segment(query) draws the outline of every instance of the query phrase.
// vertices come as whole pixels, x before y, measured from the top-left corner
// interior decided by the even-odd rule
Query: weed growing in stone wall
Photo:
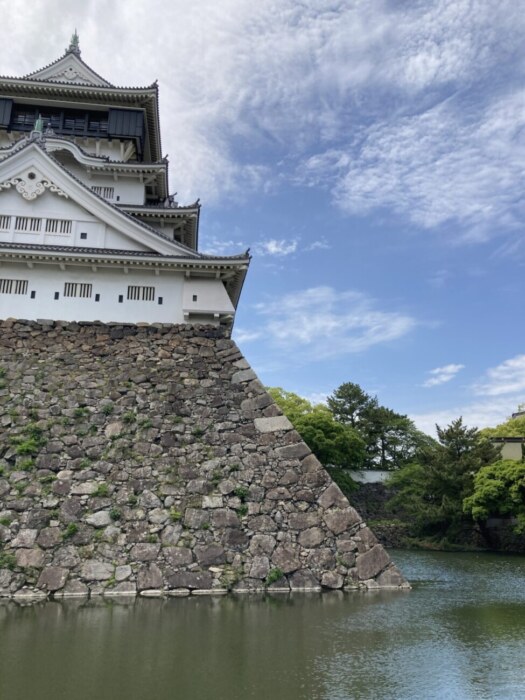
[[[16,561],[15,556],[9,553],[6,553],[0,550],[0,569],[6,569],[13,570],[16,565]]]
[[[241,501],[241,504],[245,502],[247,497],[248,497],[249,492],[247,488],[242,486],[241,486],[234,488],[234,495],[238,497]]]
[[[63,539],[65,540],[70,539],[78,532],[78,525],[75,523],[69,523],[63,535]]]
[[[265,580],[265,584],[268,586],[274,583],[283,577],[285,573],[281,569],[276,567],[271,569],[268,574]]]
[[[47,442],[42,428],[33,423],[29,423],[22,431],[22,435],[18,435],[11,438],[11,442],[15,447],[15,451],[17,455],[36,455]]]
[[[95,497],[107,497],[109,494],[109,489],[108,485],[104,482],[103,482],[98,485],[96,489],[92,495]]]

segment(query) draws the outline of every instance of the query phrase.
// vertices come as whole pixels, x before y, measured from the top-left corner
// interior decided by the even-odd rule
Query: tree
[[[358,433],[350,427],[337,422],[328,407],[321,404],[313,405],[305,399],[292,392],[285,391],[281,388],[268,388],[269,393],[314,453],[323,464],[346,468],[361,469],[365,458],[365,445]]]
[[[267,387],[267,391],[291,422],[293,423],[300,417],[312,412],[315,407],[308,400],[292,392],[287,391],[279,387]]]
[[[366,448],[366,458],[363,466],[367,469],[396,469],[412,460],[420,447],[430,439],[415,428],[414,424],[409,418],[379,404],[377,397],[370,396],[356,383],[344,383],[328,398],[327,403],[337,421],[355,429],[364,441]]]
[[[337,421],[344,424],[348,424],[355,429],[364,421],[369,417],[370,411],[378,407],[378,403],[377,398],[371,396],[362,390],[358,384],[347,382],[339,386],[327,400],[328,406]]]
[[[486,428],[481,431],[481,434],[489,438],[494,437],[525,437],[525,415],[521,415],[514,418],[510,418],[505,422],[493,428]]]
[[[498,456],[498,450],[474,428],[467,428],[460,417],[445,428],[436,426],[439,443],[428,443],[419,450],[417,463],[408,465],[393,473],[389,483],[397,492],[391,501],[392,507],[402,507],[412,519],[419,534],[442,536],[454,540],[468,523],[463,507],[464,500],[473,493],[474,475],[483,467],[495,461]]]
[[[510,516],[517,519],[516,532],[525,532],[525,463],[513,460],[500,460],[492,464],[483,467],[475,474],[473,493],[464,499],[463,506],[465,512],[471,515],[475,521],[484,521],[490,516]]]

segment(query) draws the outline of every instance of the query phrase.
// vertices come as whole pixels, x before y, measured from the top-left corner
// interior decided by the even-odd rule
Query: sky
[[[482,427],[504,421],[525,398],[524,304],[525,224],[525,0],[245,0],[82,0],[39,0],[18,4],[0,0],[0,74],[24,75],[62,56],[76,27],[84,61],[114,84],[141,86],[159,80],[163,150],[170,160],[170,186],[182,205],[201,199],[200,250],[225,255],[251,250],[253,257],[235,322],[234,337],[263,382],[321,402],[345,381],[358,383],[384,405],[409,416],[427,433],[461,415],[467,424]]]

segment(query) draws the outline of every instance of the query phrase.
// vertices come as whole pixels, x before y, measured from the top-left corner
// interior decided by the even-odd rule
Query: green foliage
[[[339,487],[343,492],[347,496],[359,488],[359,484],[353,480],[347,470],[342,469],[333,467],[329,467],[328,471],[333,480]]]
[[[43,428],[34,423],[30,423],[24,427],[21,435],[18,435],[11,438],[12,444],[16,446],[15,450],[17,455],[35,456],[46,443],[46,441]]]
[[[305,399],[292,392],[287,392],[280,388],[268,388],[269,393],[317,457],[322,463],[344,468],[362,468],[365,457],[365,443],[354,429],[335,420],[333,414],[327,406],[321,404],[313,405]]]
[[[76,407],[73,414],[75,419],[81,419],[88,416],[89,414],[89,409],[86,407]]]
[[[107,416],[111,415],[114,411],[114,405],[111,403],[107,403],[102,406],[102,413],[106,416]]]
[[[238,497],[241,501],[241,503],[244,503],[249,494],[249,492],[247,488],[242,486],[238,486],[233,490],[234,495]]]
[[[377,399],[364,392],[359,385],[352,383],[343,383],[327,400],[328,406],[337,421],[353,428],[364,442],[365,450],[362,466],[367,469],[393,470],[412,461],[422,447],[433,440],[420,432],[409,418],[379,404]]]
[[[2,525],[6,527],[9,527],[12,521],[11,520],[9,517],[3,517],[1,518],[0,519],[0,525]]]
[[[297,419],[310,413],[313,409],[313,405],[307,400],[292,392],[289,392],[279,387],[268,387],[267,391],[283,412],[294,425]]]
[[[6,376],[7,372],[6,368],[2,366],[0,366],[0,378],[4,378]]]
[[[78,525],[75,523],[69,523],[64,533],[63,534],[63,538],[64,540],[71,539],[78,531]]]
[[[92,495],[95,497],[107,497],[109,494],[109,489],[108,485],[104,482],[103,482],[98,485],[96,490]]]
[[[488,438],[495,437],[521,437],[525,438],[525,415],[521,415],[514,418],[510,418],[505,422],[493,428],[486,428],[481,431],[482,435]]]
[[[273,568],[269,571],[265,581],[266,587],[274,583],[279,580],[284,576],[284,572],[280,568],[276,567],[277,568]]]
[[[247,505],[243,503],[236,509],[237,514],[241,517],[246,516],[248,513],[248,507]]]
[[[396,490],[396,494],[390,502],[391,507],[402,509],[410,518],[419,535],[446,537],[453,540],[466,524],[463,501],[472,494],[474,475],[482,468],[497,459],[498,450],[482,437],[476,428],[466,428],[459,417],[446,428],[437,427],[439,443],[429,444],[419,451],[419,462],[408,464],[392,474],[389,484]]]
[[[112,507],[109,511],[110,518],[114,521],[117,521],[121,519],[121,512],[118,508],[114,507]]]
[[[122,417],[123,422],[127,424],[131,424],[135,422],[136,420],[136,415],[133,411],[129,411],[125,413],[124,413]]]
[[[14,554],[4,552],[0,550],[0,569],[6,569],[13,570],[16,565],[16,560]]]
[[[299,417],[294,426],[321,463],[333,465],[338,467],[360,469],[364,464],[366,454],[364,441],[354,429],[337,422],[328,409],[322,406],[315,406],[310,414]]]
[[[525,463],[513,460],[500,460],[494,463],[481,468],[474,477],[474,486],[473,493],[465,498],[463,502],[464,511],[469,514],[476,520],[484,520],[491,516],[511,516],[517,519],[516,532],[525,532]]]
[[[355,383],[343,383],[327,400],[328,405],[314,405],[298,395],[279,388],[268,388],[269,393],[292,423],[301,436],[323,464],[341,468],[364,469],[395,469],[413,460],[419,448],[432,440],[417,430],[409,418],[378,404],[377,398],[369,395]]]
[[[170,511],[170,518],[172,522],[177,522],[181,520],[182,518],[182,513],[173,507]]]
[[[358,384],[347,382],[339,386],[327,400],[328,407],[332,412],[336,420],[344,424],[349,424],[355,429],[369,420],[370,413],[378,407],[378,402],[376,397],[372,397],[362,390]]]

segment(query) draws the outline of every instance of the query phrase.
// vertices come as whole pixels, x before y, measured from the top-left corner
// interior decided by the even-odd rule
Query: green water
[[[277,596],[262,598],[198,598],[120,602],[48,603],[22,607],[12,603],[0,603],[0,700],[176,700],[195,699],[232,700],[248,698],[277,700],[300,699],[462,699],[525,698],[525,558],[482,554],[395,552],[394,557],[414,586],[411,592]]]

